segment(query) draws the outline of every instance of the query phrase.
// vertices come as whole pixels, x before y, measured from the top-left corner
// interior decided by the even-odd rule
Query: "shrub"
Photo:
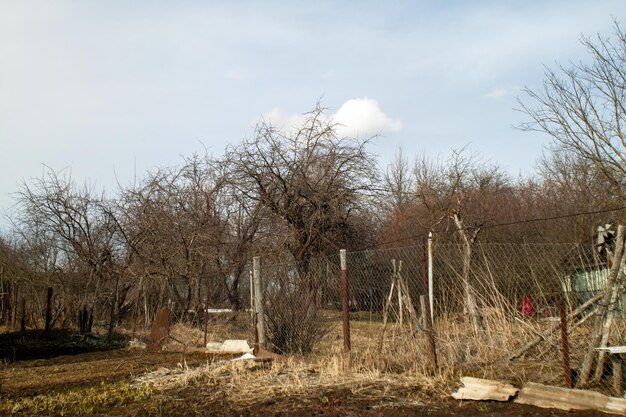
[[[275,292],[267,297],[266,310],[266,322],[267,332],[266,337],[271,349],[276,352],[285,354],[290,353],[306,354],[312,351],[316,343],[320,341],[328,331],[329,325],[328,321],[321,317],[319,309],[310,294],[303,290],[284,290]]]

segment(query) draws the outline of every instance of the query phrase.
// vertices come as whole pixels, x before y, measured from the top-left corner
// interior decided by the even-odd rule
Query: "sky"
[[[588,59],[579,36],[613,33],[613,20],[626,21],[626,1],[600,1],[306,1],[62,1],[0,0],[0,213],[10,213],[18,183],[41,176],[45,166],[55,170],[68,170],[76,181],[114,192],[118,184],[128,185],[155,167],[174,165],[195,152],[220,156],[226,147],[252,135],[255,123],[262,117],[287,127],[320,102],[341,126],[339,134],[362,137],[379,134],[371,148],[384,169],[400,146],[409,157],[425,154],[435,157],[465,146],[514,175],[532,175],[536,161],[550,140],[546,135],[514,129],[525,117],[516,110],[522,87],[540,88],[545,68]]]

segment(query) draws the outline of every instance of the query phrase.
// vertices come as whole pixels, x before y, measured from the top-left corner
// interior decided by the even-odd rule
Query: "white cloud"
[[[385,114],[380,108],[376,100],[365,97],[364,98],[352,99],[346,101],[332,117],[340,125],[337,133],[341,136],[357,136],[381,134],[400,131],[402,125],[402,121],[392,119]]]
[[[305,115],[299,114],[285,115],[278,107],[274,107],[271,111],[262,115],[262,120],[269,124],[278,128],[290,130],[294,130],[299,128],[303,123],[305,119]]]
[[[402,128],[402,121],[392,119],[383,112],[376,100],[365,97],[363,98],[351,99],[347,101],[341,106],[337,112],[330,116],[330,120],[332,120],[338,124],[336,134],[340,136],[360,137],[364,136],[396,132]],[[306,117],[304,114],[294,114],[287,116],[277,107],[262,115],[262,120],[276,127],[290,130],[294,130],[302,125]]]

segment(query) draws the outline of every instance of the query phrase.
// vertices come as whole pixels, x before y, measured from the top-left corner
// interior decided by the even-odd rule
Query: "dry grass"
[[[543,334],[552,326],[554,322],[519,317],[509,309],[501,308],[483,309],[484,330],[477,334],[473,332],[467,318],[461,314],[436,317],[435,325],[437,352],[439,367],[438,378],[453,381],[464,375],[496,379],[506,379],[519,383],[533,381],[558,385],[564,384],[560,332],[556,331],[547,336],[542,342],[515,361],[509,361],[508,357],[517,349],[538,335]],[[394,323],[387,328],[382,350],[379,343],[383,324],[375,319],[371,321],[351,321],[351,333],[353,360],[351,366],[361,369],[401,374],[406,372],[429,375],[426,360],[427,345],[425,333],[420,331],[414,334],[409,325],[400,326]],[[588,347],[588,337],[593,320],[588,320],[584,325],[570,330],[569,339],[571,368],[577,369]],[[333,333],[320,344],[318,356],[332,356],[341,351],[342,343],[340,322]],[[624,330],[624,321],[614,324],[614,343],[620,343]]]
[[[226,315],[220,314],[221,317],[210,316],[207,325],[207,342],[216,341],[221,342],[227,339],[239,339],[248,340],[250,345],[252,342],[252,330],[250,316],[241,312],[240,314],[230,314]],[[165,345],[164,350],[171,351],[191,351],[204,348],[204,327],[191,326],[183,323],[176,323],[170,327],[170,336]],[[148,336],[146,331],[142,337],[147,340]]]
[[[454,384],[461,375],[495,379],[504,379],[520,384],[528,380],[558,385],[563,384],[563,373],[559,331],[554,332],[538,345],[530,350],[521,358],[512,362],[507,360],[509,355],[529,340],[546,331],[554,323],[533,319],[522,319],[506,308],[483,309],[485,329],[478,334],[473,332],[467,318],[461,314],[436,317],[435,327],[439,370],[432,378],[425,359],[427,350],[426,335],[406,323],[402,326],[392,323],[388,325],[382,347],[380,343],[382,324],[377,316],[360,315],[360,320],[351,321],[352,352],[349,365],[344,361],[340,317],[332,312],[325,312],[324,318],[331,321],[331,330],[316,346],[312,354],[304,360],[293,357],[267,366],[225,362],[215,363],[196,369],[189,369],[184,366],[175,370],[163,370],[146,377],[147,382],[169,388],[202,381],[211,385],[221,381],[219,391],[229,395],[243,391],[265,396],[257,390],[269,391],[269,395],[304,395],[327,386],[346,386],[359,392],[364,386],[377,387],[389,386],[396,390],[406,383],[428,385]],[[208,340],[223,340],[227,338],[239,338],[251,340],[251,331],[246,326],[246,317],[238,323],[217,322],[210,324]],[[570,330],[570,348],[572,369],[577,367],[586,351],[591,319],[582,326]],[[203,330],[177,325],[172,328],[172,336],[190,346],[202,346]],[[623,334],[623,322],[616,323],[616,335]]]
[[[147,385],[156,390],[172,390],[191,385],[203,390],[203,398],[209,402],[219,399],[225,400],[234,407],[243,409],[261,401],[271,402],[275,399],[288,397],[292,400],[300,400],[306,402],[307,398],[325,392],[341,390],[349,390],[352,397],[357,400],[372,400],[380,406],[418,405],[434,398],[446,396],[449,391],[446,382],[439,378],[428,378],[419,373],[407,372],[400,374],[393,374],[360,368],[350,367],[342,355],[314,361],[304,361],[291,358],[273,361],[270,363],[251,360],[241,361],[221,361],[194,368],[188,368],[183,365],[176,369],[162,369],[145,375],[135,380],[134,386],[139,387]]]

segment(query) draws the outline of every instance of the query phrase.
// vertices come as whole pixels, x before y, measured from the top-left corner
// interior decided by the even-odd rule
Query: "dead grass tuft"
[[[182,365],[176,369],[161,369],[136,379],[132,385],[139,387],[147,385],[156,390],[174,390],[191,384],[202,389],[208,401],[225,399],[236,408],[246,408],[261,401],[265,402],[287,397],[304,401],[313,395],[336,390],[349,390],[352,397],[358,400],[369,400],[381,406],[386,404],[401,405],[417,405],[433,398],[446,396],[448,392],[447,382],[440,378],[428,378],[417,372],[405,372],[401,374],[393,374],[363,367],[350,367],[343,355],[338,355],[319,361],[305,362],[291,358],[265,363],[252,360],[240,361],[222,361],[209,364],[196,368],[188,368]]]

